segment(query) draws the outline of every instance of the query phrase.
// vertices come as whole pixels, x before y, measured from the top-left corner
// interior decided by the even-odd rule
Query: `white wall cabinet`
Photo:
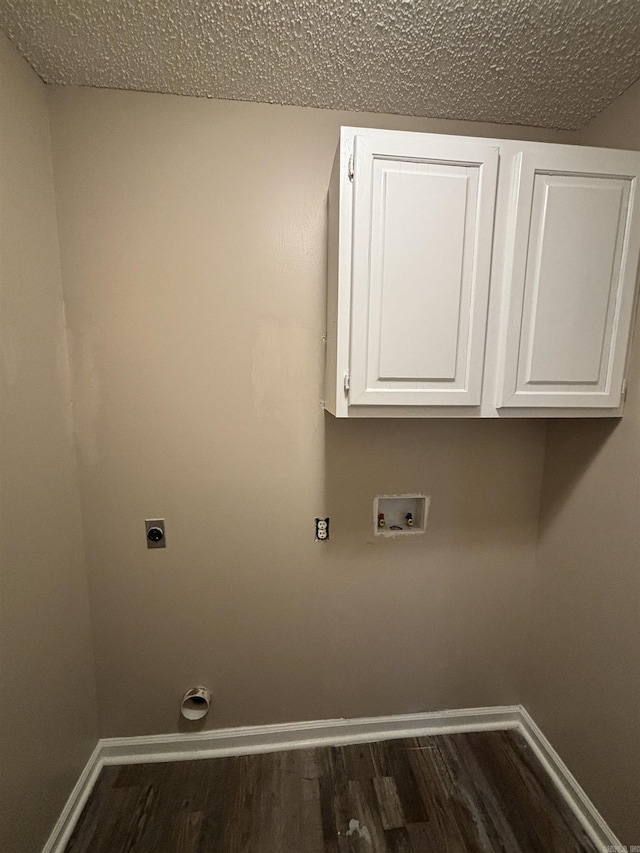
[[[388,131],[343,128],[329,193],[329,267],[326,408],[336,416],[469,417],[619,415],[633,313],[640,240],[640,198],[637,192],[640,154],[600,149]]]

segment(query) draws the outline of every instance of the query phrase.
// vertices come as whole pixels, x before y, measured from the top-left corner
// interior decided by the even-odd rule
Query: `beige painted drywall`
[[[530,658],[532,666],[524,690],[525,704],[625,845],[640,844],[640,338],[637,334],[628,380],[628,399],[624,417],[619,423],[557,421],[549,425],[540,526],[538,566],[532,610],[534,631]],[[573,138],[585,144],[640,149],[640,84],[636,84]]]
[[[340,124],[556,139],[553,132],[137,93],[52,87],[50,91],[55,176],[94,625],[102,736],[174,731],[184,726],[178,714],[182,691],[198,682],[210,686],[215,700],[206,727],[416,711],[518,701],[517,674],[524,667],[545,424],[524,422],[336,421],[321,410],[325,312],[326,194]],[[416,491],[433,496],[428,533],[411,541],[372,542],[372,501],[376,494]],[[148,551],[145,544],[144,518],[166,517],[167,549]],[[331,517],[331,541],[314,543],[314,517]]]
[[[98,738],[87,591],[75,457],[73,452],[68,370],[52,176],[49,124],[43,84],[0,33],[0,338],[2,342],[0,405],[0,850],[12,853],[40,851]]]

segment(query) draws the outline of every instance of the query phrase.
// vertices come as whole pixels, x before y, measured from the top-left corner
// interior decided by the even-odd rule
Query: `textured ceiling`
[[[0,0],[0,25],[46,82],[141,90],[286,104],[514,123],[572,129],[584,124],[640,76],[640,0]]]

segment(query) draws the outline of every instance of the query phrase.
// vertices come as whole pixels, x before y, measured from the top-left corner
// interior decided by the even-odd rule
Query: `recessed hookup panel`
[[[425,532],[430,500],[429,496],[418,494],[406,494],[404,495],[396,495],[378,496],[374,498],[373,507],[373,517],[374,535],[387,537],[419,535]]]

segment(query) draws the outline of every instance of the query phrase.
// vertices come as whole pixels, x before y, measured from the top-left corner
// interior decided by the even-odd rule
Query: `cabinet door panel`
[[[581,407],[617,407],[619,403],[632,311],[637,259],[637,241],[630,224],[637,202],[635,190],[636,176],[613,171],[620,152],[611,152],[612,162],[606,162],[606,152],[577,151],[568,155],[560,152],[521,155],[517,189],[518,199],[512,245],[511,294],[504,374],[503,406]]]
[[[382,181],[383,191],[375,201],[383,205],[383,210],[373,210],[374,220],[373,243],[379,242],[382,251],[371,254],[371,284],[376,296],[375,307],[380,307],[380,316],[375,320],[381,334],[378,341],[379,377],[375,376],[373,366],[369,364],[369,378],[390,381],[396,378],[411,380],[455,380],[460,309],[461,271],[464,258],[464,233],[468,180],[466,175],[449,176],[417,171],[412,175],[395,164],[376,162],[374,170],[384,173],[373,178]],[[429,286],[430,282],[437,282],[438,286]]]
[[[356,137],[355,172],[351,380],[350,405],[478,405],[480,401],[498,152],[496,147],[468,142],[445,146],[432,140],[413,142]]]

